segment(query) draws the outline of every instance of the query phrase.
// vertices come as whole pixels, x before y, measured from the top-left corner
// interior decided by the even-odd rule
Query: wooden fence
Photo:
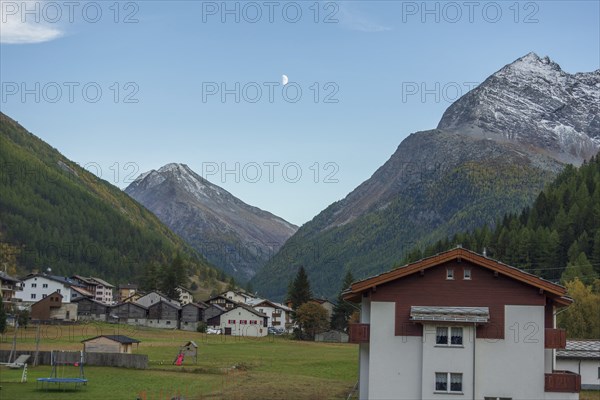
[[[118,367],[142,369],[146,369],[148,365],[148,356],[144,354],[105,353],[84,352],[84,364],[91,366],[103,366]],[[51,365],[51,351],[40,351],[38,355],[38,365]],[[32,365],[34,361],[35,351],[32,350],[22,351],[17,350],[15,358],[21,355],[28,354],[31,356],[28,362],[29,365]],[[10,350],[0,350],[0,362],[7,362],[10,354]],[[64,352],[69,354],[70,358],[79,359],[79,352]]]

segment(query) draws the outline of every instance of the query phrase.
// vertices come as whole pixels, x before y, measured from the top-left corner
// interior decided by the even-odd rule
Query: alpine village
[[[72,161],[5,114],[0,113],[0,397],[4,399],[109,399],[113,400],[274,399],[374,399],[587,400],[600,398],[600,133],[598,92],[600,71],[570,74],[549,58],[530,53],[506,65],[447,107],[435,129],[415,132],[401,142],[391,157],[362,184],[299,227],[273,214],[247,204],[184,164],[174,162],[140,174],[123,191]]]

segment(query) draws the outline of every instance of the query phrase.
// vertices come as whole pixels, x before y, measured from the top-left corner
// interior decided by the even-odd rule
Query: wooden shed
[[[101,335],[89,339],[83,340],[84,348],[84,352],[118,353],[123,353],[132,354],[133,344],[137,344],[139,346],[140,341],[123,335]]]

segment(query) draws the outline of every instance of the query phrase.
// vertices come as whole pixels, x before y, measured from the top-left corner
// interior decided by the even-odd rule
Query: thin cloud
[[[348,29],[363,32],[383,32],[392,30],[392,28],[379,23],[362,11],[356,9],[352,9],[350,5],[348,3],[340,5],[339,11],[339,20],[341,25]]]
[[[63,31],[58,28],[49,26],[45,24],[32,22],[26,20],[22,22],[20,13],[7,13],[4,2],[0,0],[0,8],[1,12],[0,19],[0,44],[26,44],[47,42],[63,36]],[[17,4],[21,6],[25,2]]]

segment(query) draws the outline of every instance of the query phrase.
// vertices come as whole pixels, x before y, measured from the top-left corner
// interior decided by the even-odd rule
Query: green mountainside
[[[286,295],[287,285],[300,266],[304,266],[315,294],[333,299],[342,276],[349,270],[358,279],[393,268],[416,246],[424,247],[459,233],[490,225],[507,213],[516,213],[531,205],[544,186],[549,183],[569,164],[578,165],[594,156],[600,148],[600,121],[598,107],[597,87],[600,83],[600,70],[572,74],[562,70],[559,65],[548,58],[529,53],[500,69],[448,107],[435,130],[414,133],[406,138],[386,163],[343,199],[331,205],[297,231],[280,250],[251,280],[251,284],[261,295],[281,300]]]
[[[151,213],[116,187],[86,171],[4,114],[0,114],[0,241],[19,248],[18,263],[19,273],[51,267],[53,274],[62,275],[77,274],[99,276],[114,283],[125,282],[144,278],[148,265],[157,263],[167,265],[176,253],[181,253],[194,271],[202,276],[217,276],[217,271],[203,258],[195,252]]]
[[[524,207],[531,204],[546,183],[550,182],[563,167],[559,162],[542,156],[524,155],[517,146],[434,130],[414,134],[404,140],[392,157],[366,181],[344,199],[333,204],[299,229],[251,281],[253,286],[261,295],[281,300],[286,294],[287,284],[301,265],[307,270],[314,293],[320,296],[333,297],[338,289],[340,277],[350,270],[357,280],[392,268],[416,245],[424,246],[457,233],[491,223],[509,212],[518,212]]]
[[[409,262],[446,250],[459,244],[466,248],[479,252],[485,248],[488,256],[551,280],[559,280],[569,264],[574,268],[573,273],[589,283],[596,277],[600,276],[600,154],[578,168],[569,165],[545,190],[540,193],[531,207],[527,207],[519,213],[509,214],[498,220],[494,228],[487,225],[469,232],[456,234],[450,239],[441,240],[423,249],[414,248],[404,261]]]

